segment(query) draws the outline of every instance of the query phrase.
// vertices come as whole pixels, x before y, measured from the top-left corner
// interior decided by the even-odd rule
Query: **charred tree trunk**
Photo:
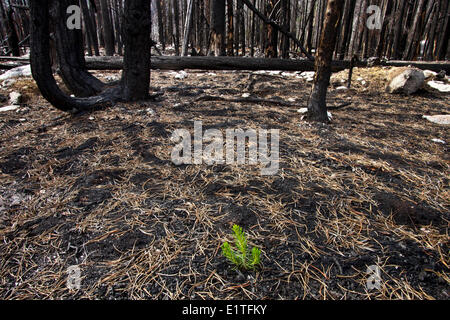
[[[312,121],[328,122],[328,117],[327,113],[326,100],[327,88],[328,88],[332,71],[331,64],[336,41],[337,33],[344,2],[344,0],[329,0],[326,11],[324,25],[322,29],[322,33],[315,62],[315,70],[316,72],[312,91],[308,105],[308,116]]]
[[[5,27],[6,31],[7,42],[10,54],[11,52],[13,56],[20,56],[19,38],[14,24],[13,17],[13,11],[12,7],[7,8],[7,10],[5,10],[3,2],[1,2],[0,5],[0,9],[1,9]]]
[[[189,0],[186,16],[184,31],[183,45],[182,48],[182,56],[186,56],[188,52],[188,47],[189,45],[192,26],[193,14],[193,10],[194,0]]]
[[[122,80],[123,91],[122,92],[122,98],[127,101],[145,100],[149,97],[150,77],[150,59],[151,41],[150,32],[151,24],[150,1],[146,0],[126,0],[125,3],[123,24],[124,36],[123,34],[125,51],[124,60],[124,70]]]
[[[165,49],[166,43],[164,32],[164,30],[163,15],[161,5],[161,0],[155,0],[156,7],[158,20],[158,38],[164,52]]]
[[[179,56],[180,54],[180,28],[179,5],[178,0],[173,0],[173,4],[174,22],[174,42],[176,55]]]
[[[234,56],[234,32],[233,5],[233,0],[227,0],[227,23],[228,27],[227,38],[227,55],[230,56]]]
[[[212,38],[214,45],[214,51],[216,56],[223,56],[226,54],[225,49],[225,0],[212,0],[211,15],[211,28]]]
[[[61,91],[56,82],[53,76],[49,51],[50,50],[49,23],[50,18],[49,11],[49,0],[30,0],[30,5],[31,21],[30,58],[32,73],[34,79],[43,97],[58,109],[66,112],[75,113],[85,110],[90,110],[94,108],[109,106],[112,102],[114,94],[111,91],[101,96],[96,96],[88,98],[71,98]]]
[[[105,44],[105,51],[107,56],[111,56],[114,55],[115,51],[115,45],[114,32],[111,20],[110,18],[108,1],[106,0],[100,0],[102,18],[103,26],[103,33]]]
[[[269,24],[268,26],[267,24],[267,43],[265,49],[265,56],[268,58],[277,58],[278,54],[278,31],[274,26]],[[266,16],[270,16],[273,11],[275,8],[275,0],[268,0],[267,4],[266,5]]]
[[[100,55],[97,34],[94,24],[92,20],[92,17],[89,11],[89,9],[86,2],[88,0],[80,0],[81,8],[82,10],[85,23],[87,35],[94,50],[94,54],[98,56]]]
[[[82,35],[82,31],[77,29],[69,30],[66,25],[68,15],[66,11],[69,6],[78,4],[78,0],[52,0],[50,5],[52,14],[52,19],[55,26],[55,41],[57,53],[57,58],[60,70],[60,74],[68,89],[77,96],[84,97],[95,95],[103,90],[105,86],[103,83],[89,73],[86,68],[84,56],[84,48]]]

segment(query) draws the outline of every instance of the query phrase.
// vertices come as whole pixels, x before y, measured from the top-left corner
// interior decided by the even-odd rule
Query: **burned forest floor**
[[[297,73],[226,71],[152,72],[151,83],[154,101],[116,105],[110,109],[70,117],[53,108],[40,95],[31,78],[23,78],[0,90],[4,98],[13,90],[23,94],[20,109],[0,113],[0,299],[449,299],[449,151],[450,135],[447,127],[424,120],[423,115],[450,114],[449,95],[424,89],[410,96],[389,94],[384,92],[386,68],[355,69],[352,89],[336,90],[347,75],[345,71],[334,75],[328,97],[329,105],[351,104],[332,112],[332,121],[327,126],[303,120],[298,108],[306,107],[312,84]],[[170,158],[175,143],[170,138],[176,129],[194,130],[194,121],[202,121],[203,129],[279,129],[280,168],[276,175],[262,176],[260,165],[197,164],[176,166]],[[232,239],[231,228],[234,223],[244,228],[250,245],[261,248],[261,267],[254,271],[236,271],[222,255],[221,244]],[[68,270],[72,265],[80,267],[81,287],[75,291],[67,288]],[[367,286],[373,276],[367,269],[377,265],[381,282],[374,289]],[[99,78],[108,81],[120,78],[118,73],[94,72]],[[236,101],[248,97],[269,100],[265,102]]]

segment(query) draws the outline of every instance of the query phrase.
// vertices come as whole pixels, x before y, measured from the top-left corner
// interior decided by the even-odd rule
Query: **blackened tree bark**
[[[419,0],[414,16],[410,30],[408,34],[405,50],[403,53],[403,59],[406,60],[409,58],[411,59],[413,58],[415,54],[414,50],[417,46],[417,43],[415,46],[413,42],[417,42],[419,34],[418,30],[420,27],[419,22],[422,16],[423,12],[424,0]]]
[[[312,121],[328,122],[328,117],[327,113],[326,100],[327,89],[329,85],[332,71],[331,64],[336,41],[340,18],[341,18],[344,0],[328,0],[324,23],[315,62],[315,75],[313,87],[309,102],[308,103],[308,116]]]
[[[150,34],[151,22],[150,1],[146,0],[125,0],[123,24],[124,36],[123,34],[125,51],[124,60],[124,69],[122,81],[123,87],[122,98],[127,101],[145,100],[149,97],[150,77],[150,59],[151,41]]]
[[[193,8],[194,0],[189,0],[189,3],[187,7],[186,19],[185,20],[184,35],[182,49],[182,56],[187,56],[190,37],[192,29],[193,11],[194,13]]]
[[[290,29],[291,19],[290,12],[291,14],[290,5],[290,0],[282,0],[281,7],[282,5],[283,22],[284,28],[288,29],[289,30]],[[281,48],[282,52],[282,57],[286,59],[289,58],[289,54],[290,42],[289,38],[285,35],[283,35],[282,38]]]
[[[69,90],[77,96],[84,97],[95,95],[103,90],[105,86],[102,82],[90,74],[86,68],[84,56],[84,49],[82,31],[77,29],[69,30],[67,27],[66,22],[69,16],[66,11],[69,6],[78,4],[78,0],[53,0],[51,3],[52,21],[55,26],[55,39],[57,54],[57,60],[59,65],[61,77]]]
[[[99,48],[97,34],[96,29],[92,20],[92,17],[89,11],[89,9],[86,2],[88,0],[80,0],[81,8],[82,10],[85,23],[87,35],[94,50],[94,54],[99,57]]]
[[[241,55],[245,57],[246,51],[246,33],[244,9],[244,5],[242,1],[243,0],[238,0],[237,3],[237,16],[239,16],[238,23],[237,23],[239,30],[238,35],[239,33],[239,41],[241,49]]]
[[[212,0],[211,7],[211,29],[212,37],[214,45],[214,51],[216,56],[224,56],[226,52],[225,51],[225,0]]]
[[[124,69],[121,83],[117,86],[107,88],[98,95],[85,98],[72,98],[60,90],[53,76],[49,51],[50,44],[49,25],[50,15],[49,11],[52,1],[58,2],[58,0],[30,0],[31,25],[30,58],[32,74],[42,95],[55,107],[66,112],[73,113],[107,107],[118,101],[134,101],[147,98],[149,94],[150,74],[150,28],[151,24],[150,7],[150,2],[146,0],[126,0],[125,5],[124,28],[123,28],[125,43]]]
[[[103,34],[105,43],[105,47],[106,55],[110,56],[114,55],[115,51],[115,43],[113,26],[110,18],[109,9],[109,5],[107,0],[100,0],[101,11],[103,26]]]
[[[174,42],[176,55],[179,56],[180,54],[180,23],[179,8],[179,4],[178,0],[173,0],[173,4],[174,24]]]
[[[114,95],[111,91],[102,95],[86,98],[71,98],[60,90],[53,76],[51,65],[51,61],[49,53],[50,49],[49,22],[50,18],[49,9],[49,0],[30,0],[29,4],[31,16],[30,47],[30,59],[33,78],[36,82],[39,89],[44,98],[54,106],[60,110],[71,113],[77,113],[84,110],[90,110],[94,108],[105,107],[111,104]]]
[[[163,16],[161,5],[161,0],[155,0],[156,10],[157,10],[158,22],[158,35],[159,41],[162,47],[163,52],[165,49],[166,42],[164,33],[164,29]]]
[[[227,0],[227,23],[228,27],[227,36],[227,55],[229,56],[233,56],[234,54],[234,26],[233,11],[234,13],[233,6],[233,0]]]
[[[3,2],[1,2],[0,7],[3,19],[5,25],[7,41],[9,49],[9,52],[11,52],[13,56],[20,56],[19,38],[18,37],[17,31],[14,24],[13,15],[13,10],[11,6],[5,10]]]
[[[278,29],[276,29],[273,25],[269,24],[267,26],[267,43],[265,49],[265,56],[269,58],[277,58],[278,54]],[[271,13],[274,12],[275,6],[276,5],[275,0],[268,0],[266,6],[266,16],[270,16]]]

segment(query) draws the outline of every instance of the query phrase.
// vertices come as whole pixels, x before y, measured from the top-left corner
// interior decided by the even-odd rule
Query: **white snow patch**
[[[423,115],[423,118],[428,120],[428,121],[438,124],[450,125],[450,115],[437,115],[431,116],[427,115]]]
[[[429,81],[428,84],[428,86],[437,90],[445,93],[450,92],[450,84],[446,84],[442,82],[438,81]]]
[[[10,105],[8,106],[2,107],[0,108],[0,112],[4,112],[17,110],[17,109],[21,107],[18,105]]]
[[[440,139],[435,138],[433,139],[432,140],[432,141],[437,143],[446,144],[446,142]]]
[[[0,76],[0,81],[4,81],[9,79],[13,79],[23,77],[28,77],[32,75],[30,65],[24,65],[26,66],[21,66],[10,70],[1,75]]]

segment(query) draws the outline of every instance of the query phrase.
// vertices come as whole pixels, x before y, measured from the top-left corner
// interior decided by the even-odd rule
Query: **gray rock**
[[[424,85],[425,80],[425,76],[423,71],[419,69],[411,67],[402,67],[398,68],[395,68],[390,71],[388,77],[388,84],[385,90],[390,93],[403,93],[409,95],[416,92],[418,90]]]

